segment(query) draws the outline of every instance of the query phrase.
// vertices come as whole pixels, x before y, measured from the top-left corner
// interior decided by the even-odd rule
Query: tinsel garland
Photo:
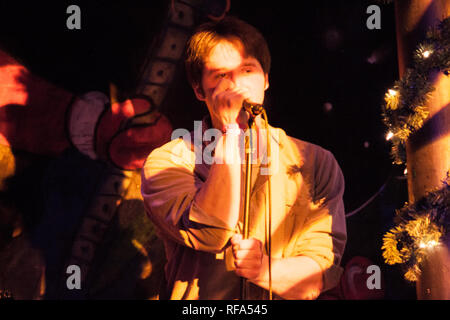
[[[430,192],[423,198],[411,205],[406,204],[402,209],[396,211],[396,216],[393,220],[397,225],[384,235],[382,249],[384,258],[386,263],[391,265],[396,264],[403,264],[406,271],[404,275],[407,280],[415,282],[420,274],[420,265],[426,257],[427,251],[436,246],[440,245],[441,241],[450,235],[450,170],[441,189]]]
[[[382,107],[382,120],[388,129],[388,134],[386,138],[392,142],[391,154],[394,164],[404,164],[406,160],[405,144],[408,137],[423,126],[424,121],[429,114],[426,103],[431,94],[434,89],[430,81],[430,76],[433,71],[438,71],[443,73],[448,76],[450,71],[450,17],[445,19],[436,27],[428,31],[424,42],[418,45],[414,55],[413,67],[406,70],[402,78],[394,83],[393,88],[389,89],[385,96],[385,101]]]

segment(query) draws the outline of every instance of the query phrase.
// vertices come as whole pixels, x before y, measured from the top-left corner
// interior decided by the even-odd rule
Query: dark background
[[[395,299],[414,298],[414,287],[404,282],[398,268],[385,265],[381,256],[382,235],[392,226],[393,211],[407,200],[406,181],[403,176],[403,168],[391,164],[389,143],[385,139],[385,129],[381,121],[381,104],[386,91],[398,77],[394,12],[394,5],[362,0],[348,1],[306,1],[302,2],[278,1],[231,1],[230,12],[257,27],[267,39],[272,56],[272,64],[265,104],[268,110],[269,122],[274,126],[284,128],[287,134],[319,145],[331,151],[341,166],[346,180],[345,206],[348,213],[359,207],[387,181],[384,191],[372,202],[357,214],[347,219],[348,243],[343,263],[358,255],[367,257],[382,267],[386,283],[386,297]],[[139,71],[155,36],[161,31],[161,23],[167,14],[168,1],[56,1],[52,2],[2,1],[0,5],[0,46],[36,74],[59,86],[77,94],[93,90],[108,92],[109,82],[115,83],[124,96],[131,95],[135,87]],[[170,118],[174,128],[182,127],[192,129],[194,120],[199,120],[207,110],[194,96],[185,79],[184,71],[181,67],[160,110]],[[81,30],[67,30],[66,25],[66,7],[75,3],[81,7]],[[366,8],[373,3],[381,7],[381,30],[369,30],[366,26],[367,15]]]

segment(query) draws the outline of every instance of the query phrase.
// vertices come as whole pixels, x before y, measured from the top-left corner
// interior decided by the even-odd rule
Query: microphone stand
[[[251,183],[252,172],[251,159],[253,147],[252,129],[257,115],[262,114],[265,121],[265,126],[267,137],[267,149],[268,167],[271,168],[271,149],[269,127],[267,114],[264,108],[259,104],[252,104],[244,100],[243,106],[249,115],[248,125],[249,135],[245,135],[245,161],[246,165],[245,188],[245,198],[243,224],[243,239],[248,239],[249,233],[249,215],[250,205]],[[266,220],[267,226],[266,240],[268,259],[269,295],[269,300],[273,300],[272,291],[272,242],[271,238],[272,226],[272,215],[271,192],[271,180],[269,176],[267,187],[268,187],[268,218],[266,210]],[[246,278],[241,277],[241,300],[246,300],[248,295],[248,282]]]
[[[243,228],[243,239],[248,239],[249,233],[249,216],[250,202],[251,186],[252,168],[251,163],[251,159],[253,148],[252,129],[254,124],[255,116],[253,113],[250,113],[250,117],[248,121],[248,125],[249,135],[245,135],[245,159],[246,169],[245,174],[245,189],[244,198],[245,200],[244,205]],[[247,300],[248,291],[248,286],[247,279],[241,276],[241,300]]]

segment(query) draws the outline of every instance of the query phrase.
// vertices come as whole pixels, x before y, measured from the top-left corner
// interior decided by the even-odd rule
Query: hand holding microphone
[[[238,86],[232,81],[226,78],[224,78],[219,82],[211,96],[212,100],[211,102],[212,110],[211,114],[213,118],[213,125],[215,122],[217,128],[224,128],[229,124],[237,123],[240,127],[244,129],[246,128],[250,117],[254,118],[255,117],[263,112],[263,108],[261,104],[253,103],[249,89],[244,86]]]

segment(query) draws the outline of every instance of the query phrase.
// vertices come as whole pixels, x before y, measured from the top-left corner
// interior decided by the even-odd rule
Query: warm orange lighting
[[[39,293],[42,298],[45,294],[46,290],[46,282],[45,269],[43,269],[41,275],[39,289]]]
[[[132,239],[131,241],[134,247],[145,257],[145,261],[142,266],[140,277],[141,279],[145,279],[149,277],[152,271],[152,265],[149,258],[148,253],[144,246],[138,241],[136,239]]]

